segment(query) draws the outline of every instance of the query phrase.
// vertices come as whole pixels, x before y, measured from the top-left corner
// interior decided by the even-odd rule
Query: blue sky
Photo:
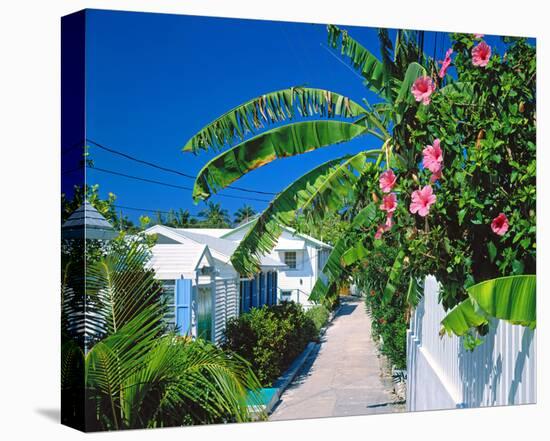
[[[323,88],[344,94],[359,102],[364,98],[374,101],[376,97],[364,87],[360,78],[327,47],[326,25],[214,18],[191,16],[88,10],[86,27],[86,136],[97,143],[194,176],[215,153],[182,153],[181,148],[198,130],[224,112],[249,99],[270,91],[298,85]],[[116,193],[118,205],[164,210],[185,208],[195,215],[205,204],[193,205],[190,190],[171,188],[111,175],[90,169],[87,173],[88,184],[99,184],[101,194]],[[278,192],[309,169],[337,155],[378,147],[380,143],[375,138],[365,137],[347,143],[325,148],[297,157],[276,161],[244,176],[234,185],[270,192]],[[108,153],[92,145],[90,151],[95,166],[158,181],[192,187],[193,180],[157,170]],[[266,196],[227,189],[212,197],[212,201],[219,202],[232,213],[246,202],[260,212],[268,203],[249,198],[270,199]],[[353,37],[375,53],[379,53],[376,29],[345,26]],[[432,56],[437,37],[436,58],[442,60],[449,43],[447,34],[427,32],[425,36],[425,49]],[[122,211],[133,220],[148,212]],[[220,195],[232,195],[238,198],[227,198]]]

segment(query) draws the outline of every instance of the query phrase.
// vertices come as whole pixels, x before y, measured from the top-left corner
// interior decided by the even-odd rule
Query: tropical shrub
[[[468,299],[467,289],[478,282],[504,276],[535,274],[536,145],[536,49],[524,39],[504,38],[505,53],[501,56],[478,35],[452,34],[453,42],[440,66],[422,51],[423,33],[399,31],[393,44],[386,30],[380,30],[380,59],[338,27],[328,25],[328,41],[365,79],[365,85],[378,95],[379,102],[362,105],[333,91],[308,88],[289,88],[254,98],[222,115],[191,138],[184,149],[192,151],[229,148],[208,162],[196,178],[193,198],[207,199],[239,178],[269,162],[367,135],[377,137],[382,145],[367,146],[357,155],[337,157],[309,171],[278,194],[244,236],[231,260],[241,274],[255,274],[261,256],[273,250],[283,226],[295,223],[298,216],[311,225],[333,212],[351,221],[337,242],[322,272],[328,275],[328,284],[319,278],[309,299],[321,302],[334,297],[335,288],[372,257],[383,242],[399,250],[393,262],[384,268],[386,283],[381,297],[386,306],[402,282],[407,284],[407,304],[412,307],[422,292],[420,280],[432,273],[441,283],[441,302],[447,310]],[[316,117],[295,123],[296,116]],[[447,71],[452,67],[457,72],[452,77]],[[267,129],[274,122],[281,125]]]
[[[407,289],[406,280],[400,279],[392,295],[388,298],[384,298],[388,278],[387,274],[388,268],[392,266],[398,254],[398,249],[382,244],[370,253],[367,261],[363,262],[362,267],[354,271],[354,281],[364,294],[366,307],[371,319],[372,335],[380,344],[380,352],[386,356],[397,369],[406,369],[406,332],[409,306],[406,299]]]
[[[395,155],[403,158],[403,164],[395,163],[396,184],[389,194],[379,193],[380,198],[396,194],[397,200],[391,219],[396,228],[384,234],[396,235],[416,275],[433,274],[442,284],[441,301],[447,309],[467,298],[466,289],[473,284],[499,276],[535,273],[536,237],[536,202],[535,49],[523,39],[504,39],[508,45],[503,57],[487,49],[481,54],[485,59],[476,63],[476,48],[489,46],[470,35],[454,34],[453,63],[457,72],[457,81],[436,79],[437,86],[431,95],[430,105],[420,104],[404,115],[402,122],[394,131],[392,141],[388,146]]]
[[[89,431],[112,430],[243,421],[251,420],[246,400],[254,397],[260,386],[248,363],[236,354],[224,351],[207,342],[178,337],[167,331],[163,319],[166,309],[161,300],[161,286],[154,278],[153,271],[144,268],[149,256],[147,249],[138,242],[132,242],[124,252],[112,251],[87,267],[85,287],[78,274],[73,279],[70,264],[63,279],[62,294],[62,418],[65,423]]]
[[[306,317],[312,320],[314,324],[318,334],[323,327],[328,323],[329,315],[330,315],[329,311],[325,306],[321,305],[316,305],[306,311]]]
[[[251,311],[229,321],[227,325],[225,347],[250,362],[253,370],[261,382],[263,386],[268,386],[288,368],[292,362],[305,348],[307,344],[319,335],[314,321],[304,311],[301,305],[291,302],[284,302],[278,305],[253,308]]]

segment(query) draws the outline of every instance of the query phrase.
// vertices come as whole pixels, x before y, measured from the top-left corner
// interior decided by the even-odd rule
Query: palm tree
[[[252,206],[245,204],[235,212],[235,215],[234,220],[235,224],[239,224],[243,222],[248,222],[256,213]]]
[[[224,228],[229,227],[230,221],[229,213],[226,209],[222,209],[220,204],[212,202],[207,202],[207,207],[199,212],[198,215],[204,219],[204,225],[209,227],[216,228]]]
[[[300,154],[360,137],[370,135],[378,140],[374,146],[365,146],[365,150],[355,155],[338,156],[309,171],[278,194],[259,217],[240,243],[231,260],[235,268],[242,274],[251,275],[257,272],[260,257],[273,249],[282,231],[281,225],[291,225],[299,213],[311,222],[321,219],[325,213],[351,209],[350,218],[365,208],[365,197],[360,192],[361,182],[365,175],[376,173],[383,158],[389,164],[406,164],[414,159],[405,146],[398,145],[390,133],[390,128],[396,133],[401,130],[402,114],[415,102],[409,91],[413,83],[419,76],[435,70],[435,62],[424,55],[421,48],[422,33],[399,31],[393,45],[386,30],[379,30],[382,58],[377,57],[339,28],[328,25],[329,46],[341,49],[341,53],[363,77],[368,88],[376,93],[382,101],[371,105],[364,99],[364,106],[334,91],[302,87],[294,87],[269,93],[248,101],[224,114],[206,126],[188,141],[183,150],[196,153],[202,150],[220,150],[227,145],[231,147],[207,163],[196,178],[193,194],[195,200],[204,200],[246,174],[274,160]],[[329,279],[334,283],[342,272],[342,268],[337,261],[346,250],[346,244],[336,244],[330,260],[335,271]],[[313,297],[326,294],[329,288],[319,278]],[[318,118],[297,122],[293,121],[297,116]],[[276,128],[265,130],[270,124],[279,124]]]
[[[162,300],[162,288],[154,278],[153,270],[143,269],[149,257],[149,251],[136,243],[123,250],[115,251],[88,266],[85,290],[80,283],[72,286],[69,266],[63,279],[62,320],[63,325],[62,366],[63,421],[87,431],[155,427],[231,421],[249,421],[251,416],[246,402],[249,392],[258,390],[260,386],[246,361],[231,353],[225,352],[210,343],[177,336],[167,331],[163,321],[166,308]],[[80,314],[85,303],[86,315]]]

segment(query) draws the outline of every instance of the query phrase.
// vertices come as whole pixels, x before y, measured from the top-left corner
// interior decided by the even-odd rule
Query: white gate
[[[434,277],[427,277],[425,281],[424,296],[413,314],[407,336],[407,407],[409,411],[431,410],[453,408],[536,403],[536,331],[499,320],[493,320],[490,324],[490,332],[483,337],[484,343],[471,352],[464,349],[462,338],[445,336],[439,337],[441,322],[446,313],[438,301],[439,285]]]

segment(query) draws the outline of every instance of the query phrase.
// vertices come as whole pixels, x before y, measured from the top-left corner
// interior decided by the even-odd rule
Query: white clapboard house
[[[152,250],[151,266],[155,271],[156,277],[163,282],[167,302],[174,305],[173,314],[166,318],[176,326],[179,333],[203,338],[221,344],[228,320],[255,307],[293,300],[307,307],[311,305],[308,298],[317,279],[324,276],[321,271],[330,251],[330,246],[309,236],[300,234],[289,228],[285,228],[273,252],[261,259],[259,273],[252,278],[241,277],[231,265],[230,258],[240,242],[255,220],[232,229],[176,228],[157,225],[146,230],[146,234],[155,234],[158,240]]]

